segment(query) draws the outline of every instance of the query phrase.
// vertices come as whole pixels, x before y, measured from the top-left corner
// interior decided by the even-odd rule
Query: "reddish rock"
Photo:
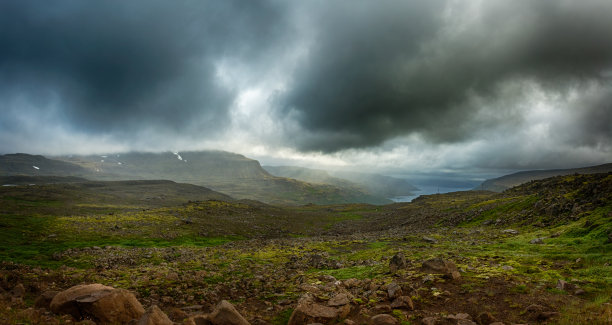
[[[187,325],[212,325],[212,322],[209,320],[208,315],[197,315],[190,317],[182,324]]]
[[[420,270],[426,273],[443,274],[448,277],[455,279],[459,278],[460,274],[454,262],[440,258],[435,258],[425,261],[422,266]]]
[[[182,321],[188,318],[188,314],[184,311],[178,308],[174,307],[173,307],[169,310],[168,315],[172,320],[173,320],[177,322]]]
[[[491,313],[487,312],[481,312],[477,317],[476,321],[477,319],[478,324],[483,325],[488,325],[495,322],[496,320],[494,316]]]
[[[222,300],[215,308],[213,312],[208,317],[213,325],[251,325],[235,308],[232,304],[225,300]]]
[[[14,297],[19,298],[23,298],[25,295],[25,287],[22,285],[24,284],[18,283],[11,291],[11,295]]]
[[[368,323],[370,325],[395,325],[399,324],[398,320],[392,316],[387,314],[380,314],[375,316],[371,317]]]
[[[44,291],[40,296],[35,299],[34,304],[35,307],[38,308],[50,309],[50,304],[52,300],[59,292],[60,291]]]
[[[387,291],[389,299],[394,299],[402,295],[402,290],[401,286],[397,283],[395,282],[391,282],[387,287]]]
[[[422,324],[425,325],[436,325],[436,324],[438,320],[436,317],[427,317],[422,319]]]
[[[348,295],[344,293],[339,293],[328,301],[328,305],[332,307],[336,307],[346,305],[350,303]]]
[[[290,318],[288,325],[294,325],[316,323],[318,322],[323,323],[328,323],[338,318],[338,309],[321,305],[314,302],[311,296],[307,295],[301,298]]]
[[[149,308],[141,318],[137,321],[136,325],[173,325],[173,323],[164,312],[159,309],[155,304]]]
[[[87,318],[95,320],[99,324],[107,324],[126,323],[139,318],[144,314],[145,310],[133,294],[126,290],[121,289],[117,289],[99,284],[91,284],[89,285],[77,285],[59,293],[52,299],[50,306],[52,311],[57,314],[69,314],[78,319],[83,319]]]
[[[397,298],[391,303],[390,307],[394,309],[403,309],[414,310],[414,305],[412,299],[408,296],[401,296]]]
[[[401,269],[406,268],[407,264],[404,254],[400,252],[396,254],[390,259],[389,266],[389,268],[391,272],[396,272]]]

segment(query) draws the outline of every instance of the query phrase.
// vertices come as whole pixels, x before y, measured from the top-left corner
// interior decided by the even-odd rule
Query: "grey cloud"
[[[483,127],[493,129],[510,125],[520,126],[522,118],[512,103],[523,100],[523,93],[506,94],[501,88],[508,84],[535,81],[547,91],[562,91],[580,82],[602,82],[601,73],[612,65],[612,40],[609,33],[612,28],[612,3],[608,1],[525,1],[450,2],[446,1],[379,1],[375,2],[355,1],[345,2],[312,19],[316,29],[307,61],[296,74],[294,86],[284,95],[282,112],[298,117],[299,125],[312,136],[295,136],[296,143],[301,149],[329,152],[350,148],[375,146],[396,136],[417,133],[424,135],[432,142],[462,142],[481,132]],[[602,115],[609,120],[610,110],[594,105],[592,116]],[[475,105],[474,98],[484,102],[511,103],[487,108]],[[477,3],[478,10],[470,11],[470,6]]]
[[[90,2],[63,0],[50,4],[45,1],[5,1],[0,4],[0,87],[2,111],[6,111],[18,101],[25,98],[30,107],[47,110],[50,103],[55,103],[56,118],[70,128],[87,133],[132,135],[142,128],[152,128],[175,134],[204,135],[223,128],[228,122],[228,107],[234,99],[237,90],[218,81],[216,65],[221,59],[250,60],[254,65],[261,61],[265,49],[272,47],[283,32],[283,9],[278,4],[265,1],[127,1],[117,0]]]

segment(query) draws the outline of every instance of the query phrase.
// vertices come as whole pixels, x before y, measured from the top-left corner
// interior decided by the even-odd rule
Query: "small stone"
[[[422,238],[425,242],[433,244],[437,243],[437,240],[433,238],[427,236],[423,236]]]
[[[520,233],[519,232],[519,231],[512,229],[506,229],[501,232],[504,233],[515,235]]]
[[[239,313],[231,303],[223,299],[215,308],[213,312],[209,316],[210,321],[214,324],[235,325],[250,325],[248,321]]]
[[[477,320],[479,324],[490,324],[495,322],[496,320],[494,316],[491,313],[487,312],[482,312],[477,316]]]
[[[575,290],[574,294],[577,295],[582,295],[586,294],[586,291],[582,289],[578,288],[580,289]]]
[[[374,316],[369,320],[368,324],[373,325],[395,325],[399,324],[398,320],[392,316],[387,314],[381,314]]]
[[[59,292],[60,291],[44,291],[40,296],[36,298],[34,302],[34,306],[37,308],[41,308],[48,309],[50,308],[50,304],[52,300]]]
[[[425,325],[436,325],[438,318],[434,317],[427,317],[422,319],[422,324]]]
[[[388,295],[389,299],[394,299],[402,295],[402,289],[400,285],[395,282],[393,282],[388,285],[387,290]]]
[[[414,305],[412,299],[408,296],[400,296],[393,301],[390,306],[394,309],[405,309],[414,310]]]
[[[173,325],[173,323],[164,312],[159,309],[157,305],[152,305],[145,313],[136,323],[136,325]]]
[[[544,243],[543,239],[545,238],[539,237],[541,238],[536,238],[531,240],[530,243],[531,244],[542,244]]]
[[[570,291],[576,289],[576,286],[563,280],[559,279],[557,282],[556,288],[563,291]]]
[[[351,288],[360,286],[361,283],[362,282],[357,279],[353,278],[343,281],[345,282],[343,283],[346,288]]]
[[[338,310],[335,308],[321,305],[316,303],[311,295],[305,294],[300,299],[289,320],[288,325],[293,325],[314,323],[319,322],[326,323],[330,322],[338,317]]]
[[[389,268],[391,272],[396,272],[401,269],[405,268],[407,264],[404,254],[400,252],[396,254],[390,259],[389,266]]]
[[[20,298],[24,297],[25,293],[25,287],[22,285],[24,284],[18,283],[11,291],[11,293],[13,297]]]

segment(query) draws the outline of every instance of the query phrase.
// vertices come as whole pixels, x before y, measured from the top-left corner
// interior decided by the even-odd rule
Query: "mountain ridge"
[[[528,182],[534,180],[539,180],[551,177],[575,174],[587,174],[606,173],[612,171],[612,163],[606,163],[606,164],[584,167],[566,169],[532,170],[522,171],[506,175],[496,178],[486,180],[473,190],[487,190],[495,192],[501,192],[505,190]]]

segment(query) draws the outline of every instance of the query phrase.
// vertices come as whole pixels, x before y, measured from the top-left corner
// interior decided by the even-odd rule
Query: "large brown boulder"
[[[57,314],[69,314],[78,319],[91,319],[95,321],[99,324],[109,324],[126,323],[139,318],[144,314],[145,310],[133,294],[126,290],[122,289],[117,289],[99,284],[91,284],[87,285],[77,285],[59,293],[52,299],[50,306],[52,311]]]
[[[173,325],[174,323],[170,320],[166,314],[155,305],[152,305],[138,321],[135,325]]]
[[[322,305],[315,302],[311,296],[306,295],[300,299],[289,320],[288,325],[294,325],[316,323],[320,323],[327,324],[339,317],[339,311],[335,308]]]

